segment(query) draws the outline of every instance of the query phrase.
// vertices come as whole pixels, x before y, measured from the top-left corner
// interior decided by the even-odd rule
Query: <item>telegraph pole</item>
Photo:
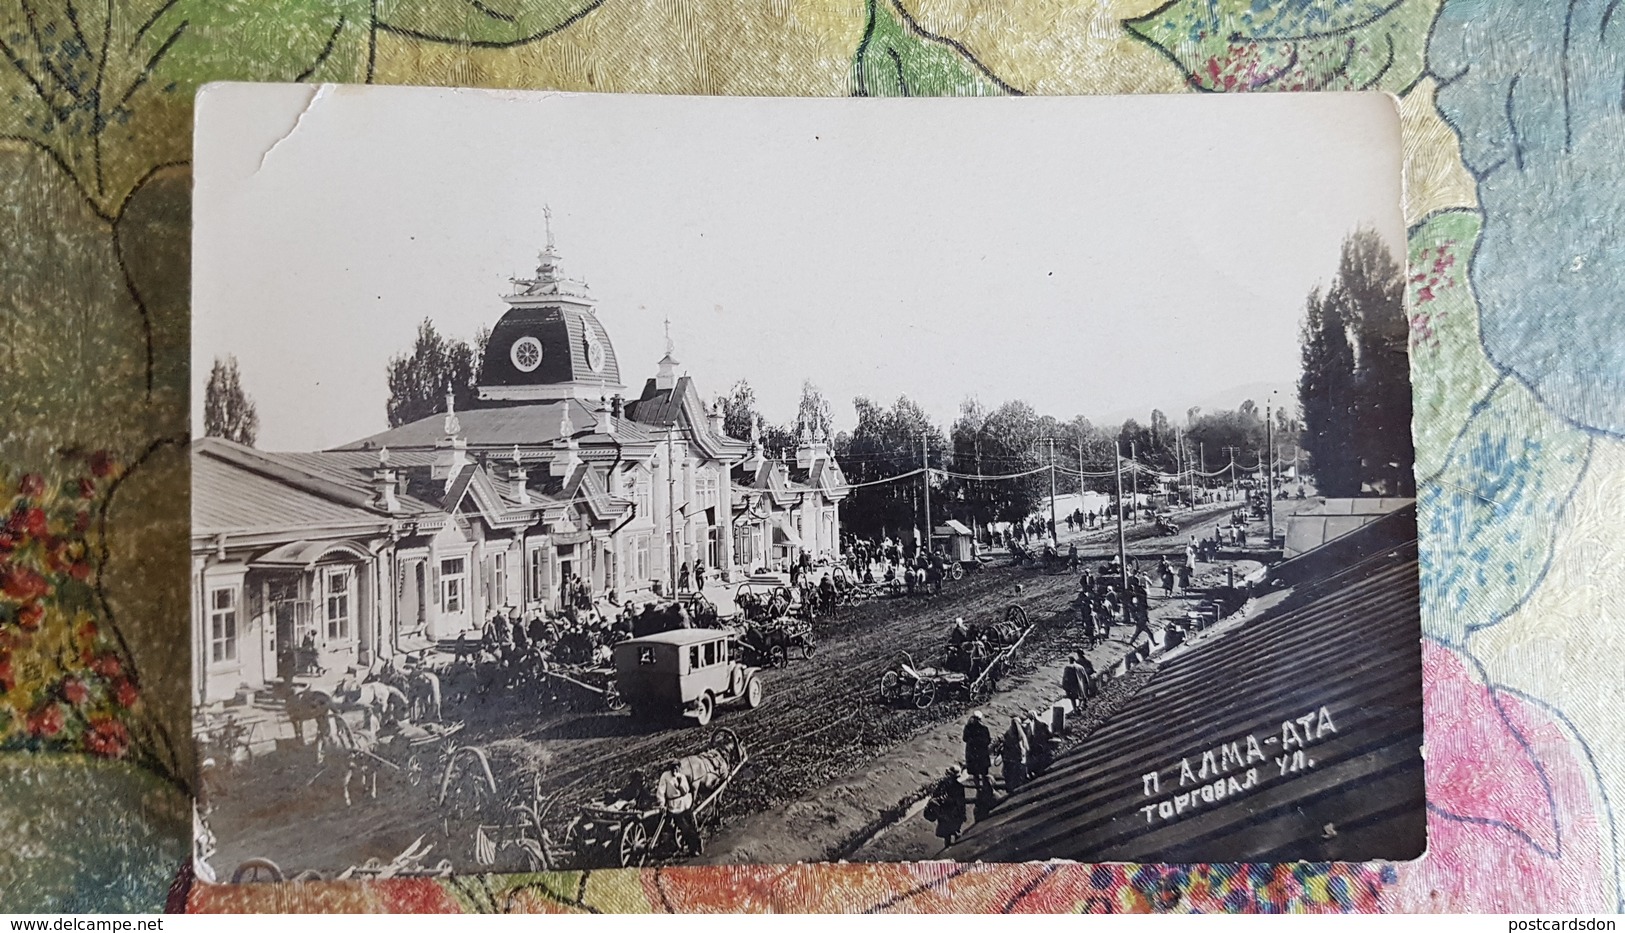
[[[1082,519],[1081,509],[1084,499],[1085,488],[1083,444],[1083,438],[1080,434],[1078,442],[1078,467],[1079,501],[1078,512],[1080,520]],[[1081,521],[1080,522],[1080,533],[1082,529]]]
[[[1127,591],[1126,555],[1123,515],[1123,505],[1122,460],[1119,441],[1113,438],[1117,501],[1116,515],[1117,521],[1117,534],[1118,554],[1120,570],[1120,585],[1125,595]]]
[[[1130,459],[1134,466],[1132,476],[1132,489],[1133,493],[1132,498],[1135,515],[1135,524],[1139,522],[1140,518],[1138,510],[1138,467],[1136,443],[1133,439],[1130,443],[1131,451]]]
[[[1205,455],[1205,442],[1199,442],[1199,451],[1200,465],[1199,469],[1202,475],[1201,481],[1204,492],[1204,501],[1206,498],[1205,494],[1207,490],[1206,481],[1207,483]]]
[[[1051,539],[1058,544],[1057,503],[1056,505],[1057,485],[1055,454],[1055,439],[1051,436],[1048,440],[1050,457],[1051,501]]]
[[[1236,474],[1236,456],[1239,452],[1239,448],[1234,446],[1228,446],[1223,449],[1228,453],[1230,460],[1229,466],[1231,486],[1231,496],[1235,496],[1237,479]]]
[[[1266,441],[1268,460],[1266,471],[1268,546],[1272,548],[1275,536],[1274,511],[1274,476],[1273,419],[1272,404],[1273,398],[1266,401]]]
[[[675,485],[676,481],[673,440],[675,422],[668,425],[666,434],[667,448],[666,470],[668,474],[668,530],[669,572],[668,585],[671,598],[676,598],[677,591],[678,561],[677,557],[678,539],[676,524]]]
[[[922,433],[921,439],[922,465],[924,471],[922,475],[924,510],[924,553],[930,553],[931,547],[931,527],[929,477],[930,473],[928,463],[928,436]]]

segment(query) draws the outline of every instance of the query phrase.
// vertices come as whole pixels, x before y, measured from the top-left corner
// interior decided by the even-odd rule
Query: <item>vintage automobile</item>
[[[619,693],[630,707],[634,716],[645,718],[676,716],[692,718],[698,725],[707,725],[719,706],[742,704],[753,709],[762,704],[763,688],[758,668],[742,663],[736,634],[728,630],[704,629],[680,629],[623,641],[614,647],[615,678]]]

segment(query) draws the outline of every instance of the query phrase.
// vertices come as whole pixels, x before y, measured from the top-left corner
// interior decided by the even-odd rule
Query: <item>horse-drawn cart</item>
[[[547,664],[541,671],[555,686],[587,697],[591,703],[612,712],[626,708],[626,701],[620,694],[612,665],[587,665]]]
[[[907,652],[901,652],[882,675],[879,686],[879,697],[887,704],[904,704],[923,709],[933,705],[940,695],[947,694],[970,702],[996,691],[1000,679],[1007,671],[1009,661],[1033,628],[1023,607],[1009,606],[1002,621],[971,628],[963,639],[950,643],[942,667],[918,666]]]
[[[679,834],[668,813],[658,805],[652,793],[655,782],[646,782],[638,775],[627,788],[600,801],[585,804],[566,832],[565,847],[574,855],[573,864],[627,867],[640,867],[652,860],[682,855]],[[679,760],[679,767],[695,789],[693,817],[702,830],[718,821],[719,804],[729,786],[749,761],[749,753],[734,731],[724,728],[716,731],[709,746],[700,752]]]
[[[743,660],[750,665],[764,667],[783,667],[788,665],[791,650],[798,651],[803,659],[810,658],[816,649],[816,640],[811,623],[803,619],[786,615],[775,619],[746,622],[740,631],[739,643],[744,652]]]

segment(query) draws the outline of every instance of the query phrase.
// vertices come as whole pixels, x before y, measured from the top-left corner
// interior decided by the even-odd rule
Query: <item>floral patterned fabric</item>
[[[619,0],[17,0],[0,11],[0,399],[0,839],[0,884],[10,906],[43,910],[574,911],[1205,911],[1616,910],[1622,903],[1612,801],[1625,799],[1624,697],[1625,625],[1625,341],[1620,340],[1625,188],[1618,148],[1625,23],[1609,0],[1007,0],[875,0],[844,4],[799,0],[742,6]],[[436,84],[709,94],[904,95],[1385,90],[1399,96],[1404,129],[1426,656],[1430,852],[1399,865],[1200,866],[950,865],[694,868],[384,882],[216,887],[190,883],[187,490],[188,206],[191,99],[201,83],[222,79]]]

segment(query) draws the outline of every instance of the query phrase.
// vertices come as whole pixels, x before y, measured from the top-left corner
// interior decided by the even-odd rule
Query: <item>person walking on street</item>
[[[705,586],[707,570],[704,562],[697,562],[694,570],[695,584],[695,589],[703,591]]]
[[[1027,781],[1029,745],[1027,733],[1020,718],[1012,715],[1007,731],[1003,737],[1002,759],[1005,788],[1008,793],[1014,793]]]
[[[1082,652],[1075,652],[1068,663],[1062,670],[1062,684],[1064,695],[1073,702],[1075,711],[1083,709],[1089,694],[1089,676],[1082,664],[1084,657]]]
[[[965,768],[976,786],[980,787],[985,784],[990,784],[989,775],[991,764],[991,753],[992,737],[980,711],[973,711],[963,731]]]
[[[1044,774],[1053,763],[1054,743],[1053,734],[1047,721],[1036,713],[1030,713],[1026,725],[1029,732],[1029,773],[1035,776]]]
[[[695,794],[692,783],[688,777],[681,772],[679,761],[674,759],[669,762],[657,785],[658,801],[664,811],[666,818],[675,828],[681,850],[694,855],[703,854],[703,844],[694,815]]]
[[[690,590],[690,566],[686,561],[681,564],[678,577],[677,586],[679,592]]]
[[[936,823],[936,835],[944,841],[944,849],[958,841],[965,820],[967,800],[964,787],[960,779],[960,768],[951,765],[934,790],[926,808],[926,817]]]

